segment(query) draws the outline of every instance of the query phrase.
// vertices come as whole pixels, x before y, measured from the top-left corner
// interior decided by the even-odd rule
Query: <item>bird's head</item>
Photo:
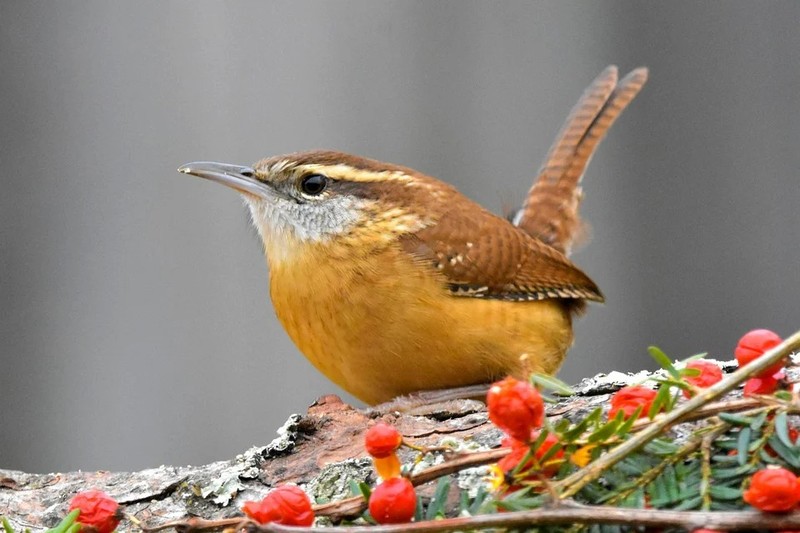
[[[352,252],[362,248],[367,253],[394,240],[401,235],[415,232],[435,222],[440,211],[457,192],[453,187],[405,167],[331,151],[310,151],[271,157],[248,166],[208,162],[194,162],[180,167],[179,171],[222,183],[240,192],[249,207],[253,222],[262,238],[270,261],[288,259],[308,246],[343,245]]]

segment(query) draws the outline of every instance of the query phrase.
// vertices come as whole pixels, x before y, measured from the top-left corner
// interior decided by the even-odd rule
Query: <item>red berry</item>
[[[759,395],[768,395],[774,393],[779,387],[780,381],[771,376],[765,376],[761,377],[757,377],[749,378],[745,383],[743,392],[744,396]]]
[[[77,494],[72,499],[70,503],[69,510],[79,509],[80,513],[76,521],[82,525],[81,531],[92,531],[98,533],[112,533],[120,522],[119,504],[104,492],[99,490],[88,490]]]
[[[398,477],[387,480],[380,484],[372,491],[369,502],[369,510],[372,517],[380,524],[406,523],[411,521],[415,514],[417,501],[414,487],[407,478]]]
[[[285,525],[298,526],[311,526],[314,521],[314,514],[309,498],[303,490],[293,485],[283,485],[271,491],[260,501],[246,501],[242,508],[245,514],[253,520],[261,524],[273,522]]]
[[[525,443],[509,437],[505,437],[501,442],[501,447],[511,449],[510,453],[498,461],[497,465],[501,470],[503,474],[510,474],[524,458],[528,452],[529,446]],[[529,465],[525,465],[520,470],[525,470]]]
[[[558,472],[560,465],[560,460],[563,459],[564,453],[563,449],[558,450],[547,460],[546,464],[542,464],[543,458],[551,448],[559,443],[558,437],[549,432],[541,444],[532,454],[539,464],[541,468],[538,472],[546,476],[551,476]],[[511,453],[498,461],[497,466],[508,476],[526,456],[530,449],[530,444],[508,437],[502,440],[501,446],[511,448]],[[533,467],[533,461],[530,461],[518,470],[522,472]],[[530,443],[538,440],[540,432],[536,431],[530,436]]]
[[[775,512],[787,512],[793,510],[800,499],[800,485],[797,476],[785,468],[768,468],[756,472],[752,477],[750,485],[743,495],[744,501],[762,511]]]
[[[402,436],[394,427],[382,422],[380,422],[368,429],[365,435],[365,446],[367,451],[372,457],[379,458],[385,458],[392,454],[400,447],[402,440]]]
[[[773,348],[782,342],[782,339],[775,333],[769,330],[763,329],[757,329],[746,333],[738,342],[734,352],[735,357],[740,367],[745,366],[761,356],[767,351]],[[780,372],[786,361],[779,361],[760,373],[755,377],[768,377]]]
[[[720,381],[723,376],[721,369],[715,364],[709,361],[699,359],[686,364],[686,368],[699,370],[701,374],[694,376],[688,376],[684,378],[686,382],[700,388],[706,388],[711,386]],[[688,398],[691,397],[691,392],[687,390],[683,390],[683,395]]]
[[[243,512],[250,518],[260,524],[264,524],[277,521],[281,519],[281,515],[276,502],[265,497],[265,498],[260,501],[245,501],[242,507]]]
[[[622,412],[625,418],[630,417],[637,409],[641,407],[638,418],[646,417],[658,392],[646,387],[637,385],[624,387],[613,394],[610,400],[610,408],[608,414],[609,419],[615,418],[618,412]]]
[[[525,442],[529,441],[532,431],[543,424],[545,412],[543,400],[537,390],[525,381],[520,381],[512,377],[509,377],[492,385],[487,395],[487,405],[490,420],[498,427],[514,439]]]

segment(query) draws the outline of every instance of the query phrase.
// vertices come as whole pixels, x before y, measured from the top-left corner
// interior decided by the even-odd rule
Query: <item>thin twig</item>
[[[709,433],[701,437],[696,437],[683,445],[679,450],[665,458],[662,462],[653,467],[634,480],[630,487],[623,490],[606,503],[615,504],[622,501],[639,488],[643,487],[654,481],[668,466],[671,466],[681,461],[687,456],[693,453],[699,448],[708,440],[715,438],[725,432],[730,426],[725,423],[721,423],[711,429]]]
[[[751,443],[748,448],[751,453],[751,457],[747,463],[748,464],[754,467],[758,464],[761,458],[761,453],[767,445],[768,441],[774,433],[775,429],[775,423],[771,423],[766,425],[759,439],[755,443]],[[781,408],[775,407],[771,407],[765,411],[769,415],[772,410],[776,411]]]
[[[492,450],[465,454],[431,467],[411,477],[412,483],[416,486],[438,479],[440,477],[458,472],[466,468],[480,466],[496,462],[511,452],[510,448],[500,448]]]
[[[712,471],[711,468],[711,446],[713,441],[717,435],[707,435],[703,437],[701,451],[702,455],[700,492],[701,498],[701,508],[704,510],[709,510],[711,506],[711,496],[710,492]]]
[[[153,533],[169,529],[174,529],[177,531],[190,532],[214,531],[226,528],[231,528],[237,531],[241,530],[248,525],[254,523],[246,517],[239,517],[224,519],[212,520],[208,520],[197,517],[194,517],[184,520],[170,522],[152,527],[140,526],[143,533]]]
[[[688,413],[680,421],[681,423],[704,419],[722,413],[730,413],[752,408],[760,407],[764,404],[760,399],[752,397],[741,398],[710,403]],[[665,418],[666,414],[660,414],[652,419],[644,418],[637,420],[631,428],[631,432],[638,432],[651,425],[660,422]]]
[[[676,423],[680,423],[689,422],[706,418],[723,413],[732,413],[768,405],[780,406],[787,410],[787,413],[794,414],[800,413],[800,405],[795,404],[769,395],[756,395],[741,398],[721,401],[707,404],[696,410],[688,413]],[[668,414],[663,412],[652,419],[647,418],[643,418],[636,421],[631,429],[632,432],[637,432],[655,423],[660,423]]]
[[[356,526],[324,528],[318,527],[301,528],[269,524],[253,529],[261,533],[363,533],[367,530],[371,533],[428,533],[499,528],[511,529],[542,525],[585,524],[610,524],[651,527],[674,527],[690,530],[701,528],[730,531],[752,529],[755,523],[760,530],[787,530],[800,528],[800,511],[788,514],[764,513],[756,511],[683,511],[606,507],[578,504],[568,500],[558,506],[524,511],[444,519],[407,524],[365,527]]]
[[[563,500],[556,506],[524,511],[444,519],[406,524],[364,527],[360,526],[330,527],[299,527],[270,524],[259,526],[248,520],[237,519],[207,520],[196,518],[175,522],[152,528],[144,528],[145,533],[151,533],[171,528],[184,532],[197,532],[232,528],[237,531],[243,530],[262,533],[362,533],[366,531],[373,533],[428,533],[495,528],[516,528],[543,525],[586,524],[610,524],[651,527],[676,527],[688,530],[703,528],[729,531],[753,529],[753,524],[764,530],[787,530],[800,528],[800,511],[789,514],[763,513],[756,511],[682,511],[609,507],[578,504],[570,500]]]

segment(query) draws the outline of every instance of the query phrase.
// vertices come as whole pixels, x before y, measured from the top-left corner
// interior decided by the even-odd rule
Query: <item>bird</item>
[[[647,68],[637,68],[619,81],[616,66],[606,68],[583,93],[561,129],[520,209],[509,218],[496,215],[460,193],[454,186],[407,167],[330,150],[313,150],[269,157],[249,166],[203,161],[181,165],[179,172],[215,181],[238,191],[243,197],[253,223],[262,240],[269,273],[269,290],[275,313],[290,338],[313,365],[336,384],[370,406],[405,395],[488,383],[500,378],[538,372],[551,375],[558,371],[573,340],[573,318],[585,310],[587,302],[604,302],[604,296],[593,280],[567,258],[584,227],[579,215],[582,176],[600,140],[648,80]]]

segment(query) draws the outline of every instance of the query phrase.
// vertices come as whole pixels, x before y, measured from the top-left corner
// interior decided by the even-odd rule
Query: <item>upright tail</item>
[[[580,183],[586,168],[596,148],[614,122],[647,82],[648,72],[647,68],[637,68],[617,83],[618,73],[616,66],[608,66],[589,86],[571,112],[551,149],[521,209],[514,218],[514,224],[538,239],[568,255],[583,226],[578,212],[582,193]]]

